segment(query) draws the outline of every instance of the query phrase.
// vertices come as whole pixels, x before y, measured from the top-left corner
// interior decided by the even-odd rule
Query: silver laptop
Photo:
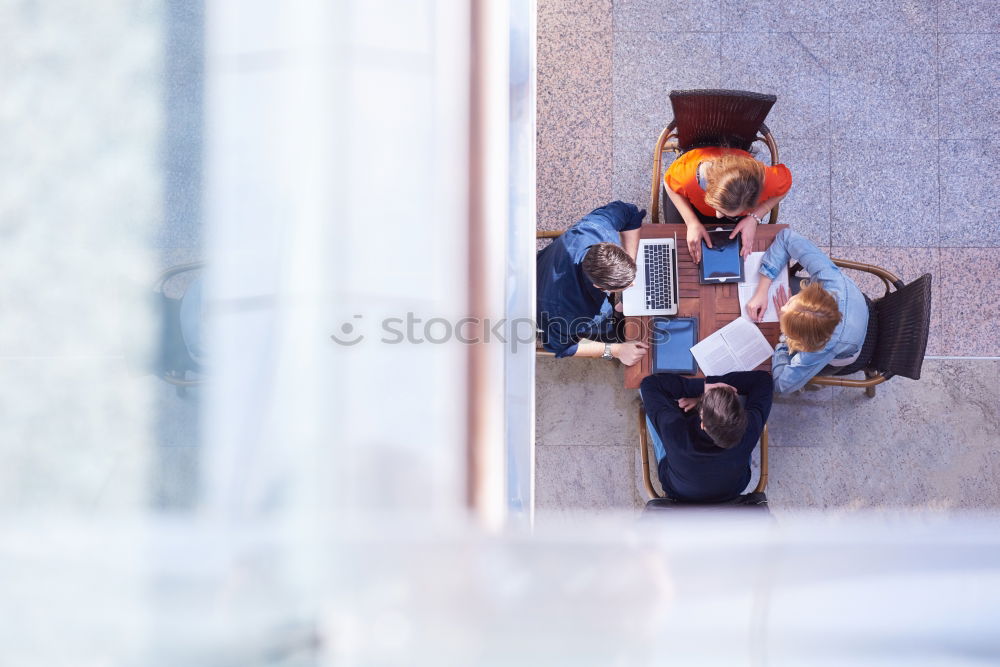
[[[674,238],[640,240],[636,259],[637,271],[634,285],[624,291],[622,295],[623,311],[625,315],[639,316],[654,315],[676,315],[678,311],[679,289],[678,291],[677,242],[676,233]]]

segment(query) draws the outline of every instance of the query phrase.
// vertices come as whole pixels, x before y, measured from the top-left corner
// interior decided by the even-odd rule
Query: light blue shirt
[[[759,273],[773,280],[782,268],[788,265],[790,260],[797,260],[809,274],[812,281],[816,281],[835,298],[842,317],[825,347],[817,352],[798,352],[790,354],[786,343],[780,342],[774,352],[772,367],[775,391],[779,393],[788,393],[800,388],[810,379],[819,373],[832,359],[849,359],[860,351],[866,336],[868,320],[868,309],[864,296],[857,286],[812,242],[789,229],[784,229],[777,236],[763,257]]]

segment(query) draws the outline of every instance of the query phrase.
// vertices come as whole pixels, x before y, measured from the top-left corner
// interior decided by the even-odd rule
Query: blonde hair
[[[803,287],[789,307],[780,314],[780,329],[785,336],[790,352],[802,351],[807,352],[814,352],[823,348],[830,339],[836,327],[842,319],[835,298],[818,283],[811,283]]]
[[[728,154],[713,160],[706,173],[708,183],[705,192],[705,202],[716,210],[741,213],[755,206],[762,191],[765,175],[764,165],[748,155]]]

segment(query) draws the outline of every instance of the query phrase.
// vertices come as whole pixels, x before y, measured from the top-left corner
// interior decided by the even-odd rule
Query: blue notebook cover
[[[651,322],[652,373],[665,373],[669,372],[687,374],[697,373],[697,364],[689,349],[698,343],[698,318],[653,318]]]

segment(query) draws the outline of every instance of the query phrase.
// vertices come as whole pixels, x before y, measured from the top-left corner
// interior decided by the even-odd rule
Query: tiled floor
[[[774,93],[779,99],[767,121],[796,182],[781,209],[782,220],[836,256],[879,264],[910,280],[928,271],[934,276],[933,317],[928,355],[951,357],[1000,357],[996,328],[1000,318],[1000,179],[996,178],[999,132],[995,107],[1000,97],[1000,4],[943,0],[790,0],[786,2],[719,0],[540,0],[538,22],[538,228],[565,228],[593,208],[617,197],[648,208],[653,142],[671,117],[667,93],[672,89],[735,88]],[[770,496],[774,507],[1000,507],[1000,403],[995,399],[1000,360],[927,359],[922,380],[895,379],[880,388],[874,400],[845,389],[828,388],[778,400],[773,412]],[[539,510],[640,507],[644,494],[638,480],[634,392],[622,389],[621,369],[600,361],[542,359],[537,364],[536,485]],[[862,287],[873,293],[877,286],[861,277]]]

